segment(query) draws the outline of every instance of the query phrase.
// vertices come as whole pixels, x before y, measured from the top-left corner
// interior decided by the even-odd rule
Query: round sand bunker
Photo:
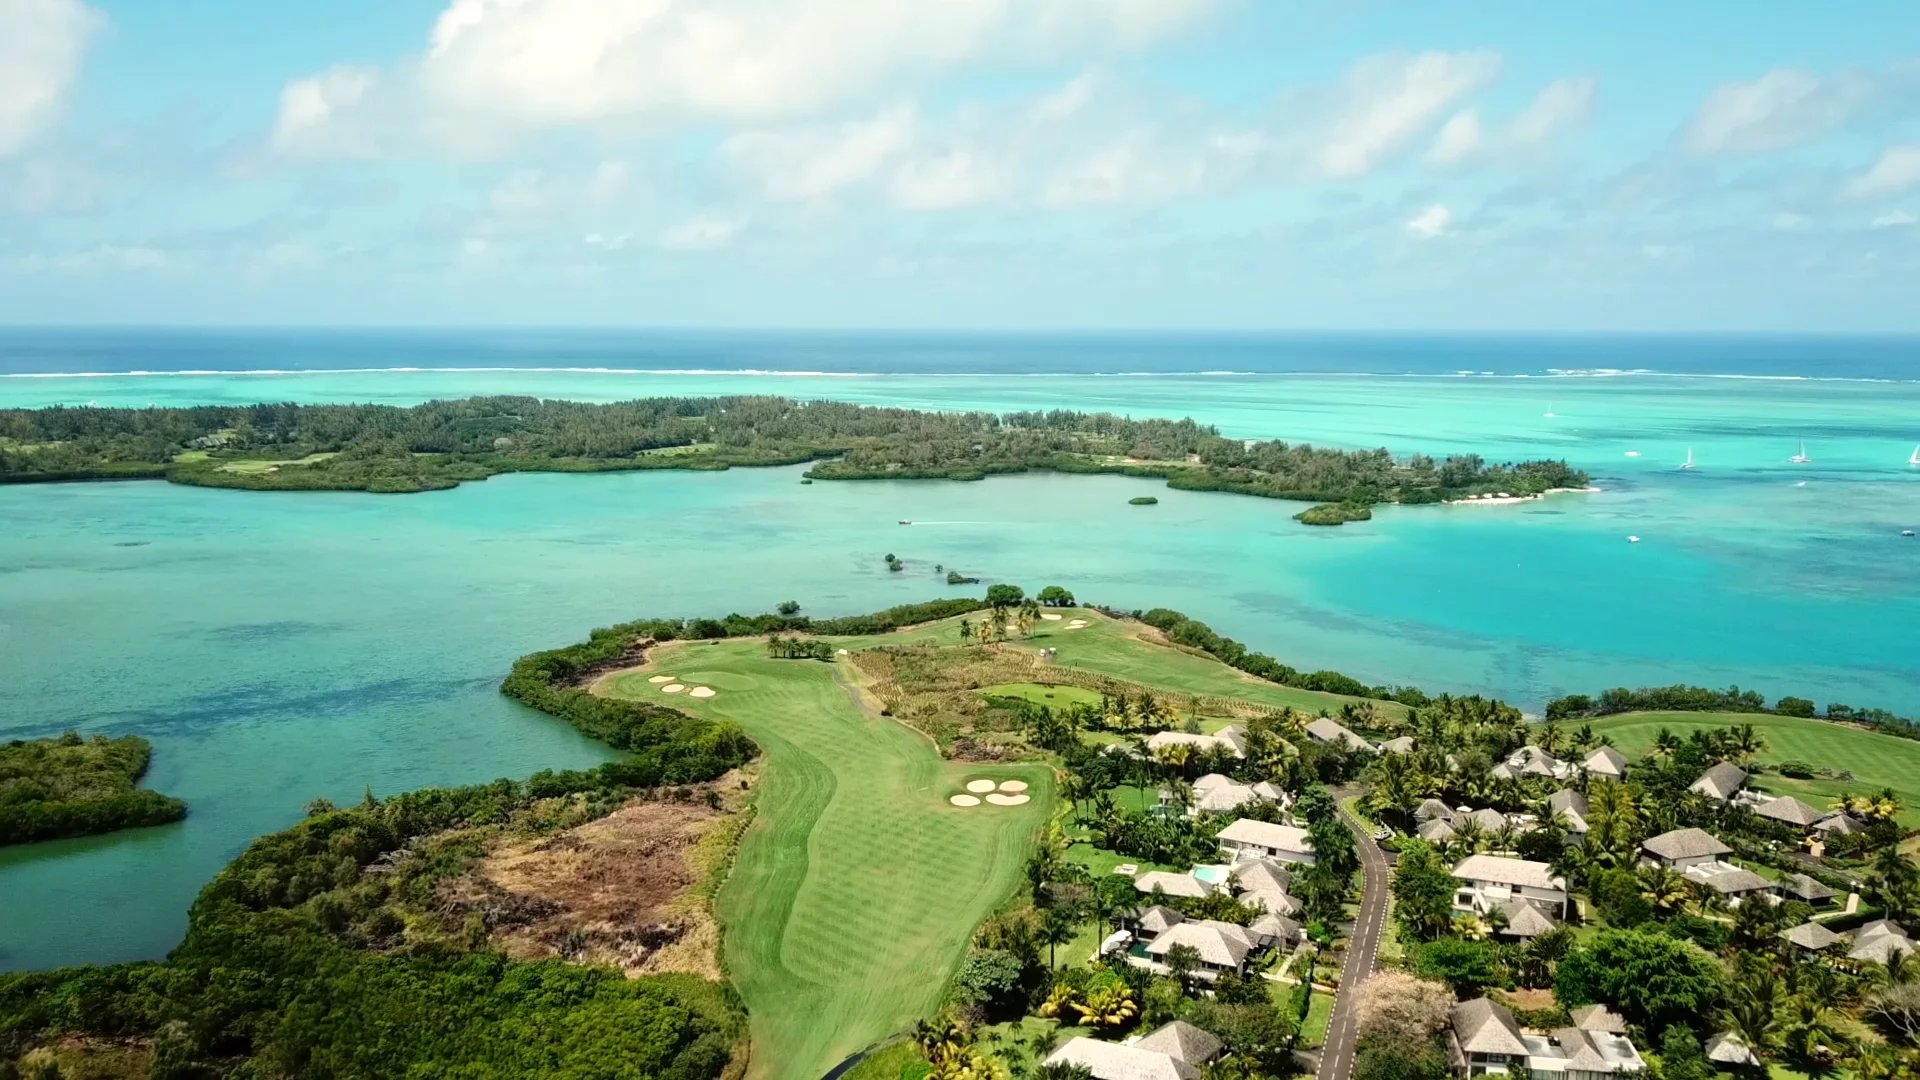
[[[704,686],[697,686],[688,691],[690,697],[699,698],[711,698],[715,696],[716,692],[713,688]]]
[[[955,806],[966,807],[971,807],[980,805],[981,801],[978,797],[967,794],[957,794],[949,797],[949,802]]]
[[[1001,791],[1017,793],[1026,791],[1029,785],[1026,782],[1018,780],[1007,780],[999,783],[998,787]]]
[[[1030,796],[1023,794],[1004,794],[996,792],[985,796],[986,801],[995,805],[1004,806],[1016,806],[1025,804],[1030,801]]]
[[[657,685],[674,681],[674,677],[670,675],[657,675],[649,678],[649,682]]]
[[[660,687],[662,692],[670,694],[679,693],[687,689],[685,686],[679,683],[670,683]]]
[[[995,780],[987,779],[975,779],[967,782],[966,787],[967,791],[978,794],[994,791],[996,786]]]
[[[1043,620],[1050,621],[1060,621],[1065,617],[1057,613],[1044,613],[1040,616]]]

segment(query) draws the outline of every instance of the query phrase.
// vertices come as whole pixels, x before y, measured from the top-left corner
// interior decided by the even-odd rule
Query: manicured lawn
[[[882,1048],[870,1055],[843,1076],[843,1080],[923,1080],[931,1074],[932,1066],[928,1064],[918,1045],[910,1040],[904,1040]]]
[[[1076,704],[1098,706],[1103,698],[1098,692],[1078,687],[1061,685],[1053,686],[1035,683],[1005,683],[982,687],[978,692],[984,696],[1014,698],[1055,708]]]
[[[1335,1001],[1334,995],[1316,990],[1310,1000],[1307,1015],[1301,1026],[1299,1045],[1304,1048],[1318,1048],[1324,1044],[1329,1029]],[[1295,987],[1285,985],[1284,989],[1291,993]]]
[[[1050,647],[1058,650],[1056,663],[1154,687],[1188,694],[1230,697],[1272,706],[1284,706],[1314,714],[1323,709],[1334,712],[1355,699],[1339,695],[1289,688],[1252,677],[1207,657],[1142,640],[1134,634],[1143,629],[1139,624],[1116,621],[1091,610],[1072,608],[1049,610],[1064,617],[1060,621],[1036,621],[1030,637],[1010,637],[1007,644],[1032,651]],[[887,644],[960,644],[958,617],[900,633],[845,639],[840,643],[848,649]],[[1405,707],[1389,702],[1374,702],[1383,715],[1402,715]],[[1068,621],[1085,619],[1090,625],[1074,631],[1066,628]],[[976,625],[983,617],[977,613],[964,617]]]
[[[1773,794],[1790,794],[1823,809],[1844,791],[1869,792],[1891,786],[1903,804],[1902,822],[1910,826],[1920,825],[1920,742],[1824,721],[1758,714],[1670,712],[1626,713],[1593,721],[1594,732],[1607,734],[1628,757],[1639,757],[1651,745],[1662,726],[1684,739],[1693,731],[1750,723],[1765,737],[1767,746],[1757,760],[1773,765],[1796,759],[1818,767],[1851,772],[1852,782],[1823,779],[1803,780],[1788,778],[1770,772],[1759,778],[1758,786]]]
[[[1051,771],[1041,766],[980,766],[944,762],[924,737],[889,720],[865,715],[835,682],[832,663],[768,659],[759,640],[668,646],[657,651],[649,667],[614,680],[606,691],[643,700],[669,700],[647,676],[669,673],[688,686],[713,686],[719,695],[705,700],[672,694],[674,706],[731,720],[749,732],[767,754],[753,824],[744,834],[734,867],[717,898],[726,968],[748,1007],[753,1048],[751,1075],[764,1080],[814,1080],[848,1055],[932,1013],[974,927],[1016,888],[1025,858],[1055,799]],[[1026,780],[1034,800],[1025,806],[955,808],[946,801],[972,777]]]

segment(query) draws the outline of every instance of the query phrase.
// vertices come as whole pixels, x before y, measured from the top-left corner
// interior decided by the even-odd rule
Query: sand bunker
[[[949,802],[955,806],[968,807],[976,806],[980,805],[981,801],[978,797],[966,794],[957,794],[949,797]]]
[[[696,698],[711,698],[715,696],[716,692],[713,688],[704,686],[695,686],[689,692],[689,696]]]
[[[1042,613],[1040,617],[1044,620],[1049,621],[1058,621],[1064,619],[1063,615],[1056,613]]]
[[[679,683],[670,683],[661,687],[662,692],[670,694],[679,693],[687,689],[685,686]]]
[[[649,678],[649,682],[657,685],[674,681],[674,677],[670,675],[657,675]]]
[[[1074,620],[1066,625],[1065,630],[1077,630],[1086,628],[1089,624],[1083,620]]]
[[[998,786],[1001,791],[1010,792],[1023,792],[1027,790],[1029,785],[1026,782],[1017,780],[1008,780],[1000,782]]]
[[[1002,794],[998,792],[984,796],[986,801],[995,805],[1006,806],[1016,806],[1030,802],[1030,796],[1023,794]]]
[[[996,786],[995,780],[987,779],[975,779],[967,782],[966,787],[967,791],[978,794],[994,791]]]

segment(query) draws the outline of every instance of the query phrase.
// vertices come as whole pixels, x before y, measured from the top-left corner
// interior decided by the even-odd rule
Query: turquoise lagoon
[[[1369,524],[1314,530],[1288,520],[1298,506],[1107,477],[1013,476],[972,483],[798,483],[801,469],[498,478],[447,492],[400,497],[219,492],[151,483],[0,487],[0,737],[79,729],[144,732],[157,746],[151,784],[192,802],[182,825],[0,852],[0,969],[160,956],[178,940],[193,893],[252,837],[295,821],[307,803],[591,763],[604,752],[558,724],[500,699],[494,688],[513,657],[634,615],[763,610],[792,597],[818,613],[852,612],[949,593],[935,564],[1032,586],[1058,581],[1085,598],[1124,607],[1177,606],[1290,663],[1443,690],[1496,692],[1533,710],[1557,692],[1675,681],[1741,685],[1920,714],[1920,542],[1899,533],[1920,524],[1920,472],[1905,463],[1920,435],[1920,385],[1904,382],[1662,377],[1506,378],[1338,376],[919,376],[629,375],[599,372],[372,372],[0,380],[0,405],[423,399],[498,391],[598,400],[659,394],[777,393],[933,408],[1079,408],[1206,419],[1233,435],[1512,458],[1550,453],[1590,469],[1603,491],[1503,507],[1386,508]],[[892,550],[909,568],[890,575],[880,557]],[[1803,437],[1814,463],[1787,463]],[[1156,507],[1127,506],[1140,493],[1159,495]]]

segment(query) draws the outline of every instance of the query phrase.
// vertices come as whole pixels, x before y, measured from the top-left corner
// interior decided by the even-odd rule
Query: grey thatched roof
[[[1415,748],[1415,742],[1411,737],[1403,735],[1386,741],[1379,745],[1382,752],[1397,754],[1405,754],[1413,752]]]
[[[1832,899],[1835,895],[1835,890],[1824,883],[1804,873],[1797,873],[1788,876],[1783,883],[1784,891],[1797,898],[1811,902],[1817,902]]]
[[[1628,760],[1622,752],[1612,746],[1600,746],[1591,751],[1583,761],[1583,766],[1591,773],[1601,776],[1621,777],[1625,775],[1628,765]]]
[[[1721,801],[1727,801],[1746,784],[1749,774],[1729,762],[1720,762],[1708,768],[1688,789]]]
[[[1160,1027],[1134,1044],[1135,1048],[1165,1054],[1179,1061],[1194,1065],[1203,1064],[1221,1051],[1223,1044],[1222,1040],[1201,1028],[1181,1020],[1175,1020]]]
[[[1157,887],[1169,897],[1203,898],[1212,892],[1212,887],[1189,874],[1161,871],[1152,871],[1139,875],[1134,881],[1136,889],[1143,894],[1151,894]]]
[[[1575,1027],[1587,1031],[1599,1031],[1611,1033],[1624,1033],[1627,1029],[1627,1022],[1623,1016],[1600,1003],[1578,1007],[1570,1011],[1570,1017]]]
[[[1184,921],[1184,915],[1178,911],[1163,905],[1152,905],[1142,911],[1138,920],[1139,926],[1144,930],[1157,934],[1172,926]]]
[[[1707,1059],[1717,1064],[1734,1065],[1758,1065],[1758,1060],[1740,1036],[1733,1032],[1729,1031],[1717,1034],[1708,1040],[1704,1047]]]
[[[1463,1051],[1471,1053],[1526,1055],[1528,1050],[1517,1024],[1507,1009],[1488,998],[1483,997],[1455,1004],[1452,1015],[1452,1029]]]
[[[1567,788],[1554,792],[1548,799],[1549,810],[1563,820],[1572,832],[1588,832],[1587,820],[1590,810],[1590,802],[1587,795],[1575,789]]]
[[[1306,734],[1317,741],[1340,745],[1348,749],[1361,750],[1371,750],[1373,746],[1360,736],[1336,721],[1326,717],[1320,717],[1308,723],[1304,729]]]
[[[1782,796],[1758,805],[1753,811],[1759,816],[1804,828],[1811,826],[1826,816],[1825,812],[1791,796]]]
[[[1201,1074],[1198,1068],[1163,1053],[1140,1049],[1137,1045],[1127,1045],[1084,1037],[1079,1037],[1068,1041],[1047,1057],[1045,1063],[1079,1065],[1090,1070],[1096,1080],[1194,1080]]]
[[[1782,936],[1790,943],[1804,949],[1816,951],[1828,948],[1840,940],[1840,936],[1818,923],[1809,921],[1784,932]]]
[[[1553,919],[1532,903],[1522,899],[1514,899],[1500,906],[1499,910],[1506,919],[1505,935],[1513,937],[1532,938],[1551,931],[1556,925]]]
[[[1717,838],[1701,829],[1690,827],[1673,830],[1648,839],[1643,844],[1644,849],[1662,859],[1670,861],[1680,859],[1722,855],[1731,853],[1732,849]]]
[[[1454,817],[1454,811],[1444,802],[1436,798],[1428,798],[1421,801],[1414,811],[1414,816],[1416,820],[1423,823],[1434,820],[1452,821]]]

